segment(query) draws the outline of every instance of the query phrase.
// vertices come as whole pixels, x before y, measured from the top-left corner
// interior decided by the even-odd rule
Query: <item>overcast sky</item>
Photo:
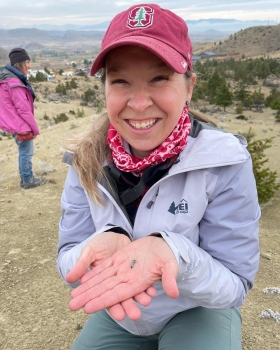
[[[117,13],[135,4],[141,3],[140,1],[126,0],[113,1],[103,0],[36,0],[0,0],[0,28],[18,28],[22,26],[30,26],[34,24],[50,24],[57,25],[70,24],[83,25],[96,24],[111,20]],[[280,22],[280,0],[229,0],[225,1],[219,0],[183,0],[181,1],[171,0],[169,1],[154,1],[162,7],[169,9],[182,17],[186,20],[206,19],[211,18],[231,18],[239,20],[258,20],[273,21]]]

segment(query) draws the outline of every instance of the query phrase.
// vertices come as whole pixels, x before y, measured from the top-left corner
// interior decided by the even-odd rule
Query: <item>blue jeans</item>
[[[202,307],[198,307],[179,313],[170,320],[160,333],[149,336],[140,336],[129,333],[115,322],[104,310],[91,315],[70,350],[177,350],[241,350],[241,316],[238,308],[234,309],[222,310],[207,309]]]
[[[28,140],[18,141],[15,137],[15,142],[17,143],[19,150],[18,162],[19,164],[19,173],[22,179],[23,184],[27,184],[33,181],[34,178],[32,170],[32,164],[31,160],[34,153],[33,140]]]

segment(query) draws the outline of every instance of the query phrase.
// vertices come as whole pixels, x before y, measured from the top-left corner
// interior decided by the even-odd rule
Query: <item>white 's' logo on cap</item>
[[[152,25],[153,21],[153,17],[154,11],[151,7],[147,6],[139,6],[134,8],[130,11],[127,23],[127,27],[131,29],[133,29],[146,28]]]

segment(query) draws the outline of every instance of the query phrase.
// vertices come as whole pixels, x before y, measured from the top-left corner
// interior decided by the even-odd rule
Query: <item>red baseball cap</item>
[[[188,33],[188,28],[184,20],[169,10],[163,9],[158,4],[140,4],[131,7],[127,10],[120,13],[113,18],[103,38],[101,46],[101,51],[96,58],[91,68],[91,75],[93,75],[106,65],[104,59],[107,53],[114,48],[126,45],[134,45],[142,47],[150,51],[160,58],[177,73],[184,73],[188,70],[192,70],[192,45]]]

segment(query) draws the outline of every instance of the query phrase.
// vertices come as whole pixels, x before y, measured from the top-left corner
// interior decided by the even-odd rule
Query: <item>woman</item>
[[[134,6],[116,16],[112,21],[103,39],[101,51],[94,62],[91,71],[92,76],[103,67],[107,114],[97,119],[90,131],[65,154],[65,161],[71,164],[62,197],[62,217],[60,222],[58,268],[63,279],[72,289],[70,307],[73,311],[83,307],[86,313],[92,314],[71,349],[192,349],[241,350],[241,319],[238,307],[243,304],[246,294],[252,287],[258,267],[259,254],[258,233],[258,221],[260,214],[251,160],[242,137],[236,137],[190,115],[188,110],[196,78],[192,70],[192,48],[186,23],[177,15],[154,4]]]
[[[34,153],[33,140],[40,133],[34,115],[34,109],[33,102],[35,98],[35,94],[32,88],[27,81],[27,74],[29,69],[31,69],[30,57],[24,49],[20,48],[13,48],[9,54],[10,64],[6,64],[5,68],[0,74],[0,128],[12,134],[18,146],[19,152],[18,163],[19,161],[19,172],[21,179],[20,186],[25,189],[28,189],[42,185],[46,182],[46,178],[35,178],[32,169],[32,158]]]

